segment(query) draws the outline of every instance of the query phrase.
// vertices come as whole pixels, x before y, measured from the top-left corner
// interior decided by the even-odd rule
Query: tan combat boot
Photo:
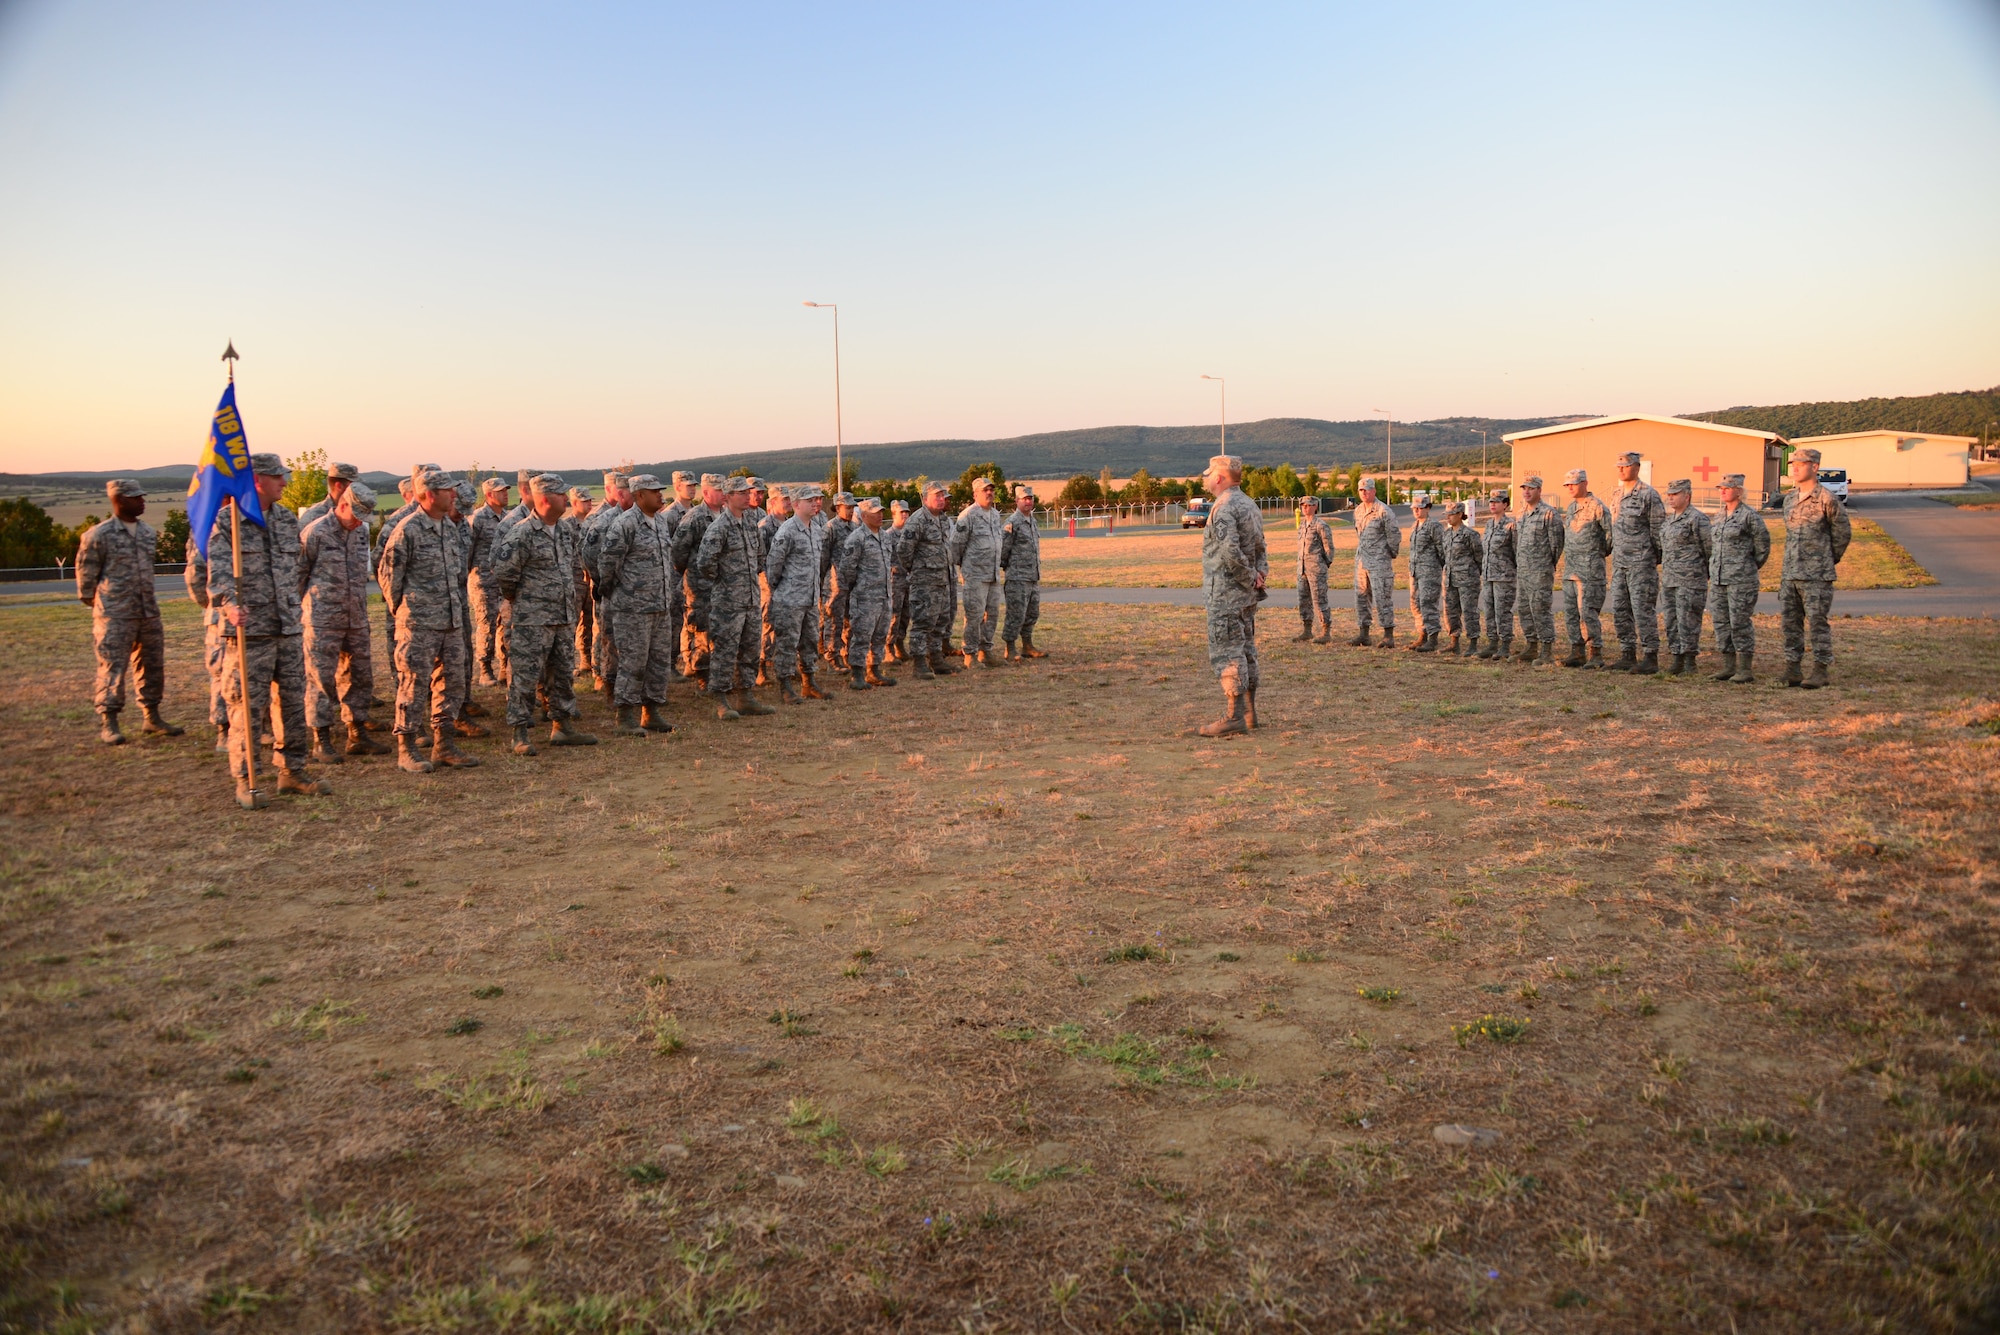
[[[1236,735],[1247,735],[1249,728],[1245,719],[1243,698],[1239,695],[1228,696],[1228,713],[1224,718],[1202,725],[1197,729],[1198,735],[1209,738]]]
[[[737,708],[740,714],[750,716],[767,716],[777,713],[776,708],[764,703],[756,698],[751,688],[745,687],[739,690]]]
[[[741,718],[740,712],[735,707],[730,694],[723,692],[717,691],[711,693],[717,701],[716,710],[717,718],[722,721],[735,721]]]
[[[928,656],[920,654],[913,656],[913,668],[914,676],[919,680],[934,680],[936,675],[931,666]]]
[[[1802,667],[1800,662],[1787,660],[1783,681],[1783,686],[1787,688],[1800,687],[1803,683]]]
[[[1815,661],[1802,684],[1803,689],[1816,690],[1824,687],[1830,684],[1827,664]]]
[[[434,770],[440,768],[466,768],[477,767],[480,762],[458,750],[455,739],[448,731],[438,730],[430,755],[430,761]]]
[[[1736,657],[1736,670],[1729,680],[1735,684],[1748,684],[1754,682],[1754,677],[1752,671],[1752,663],[1753,655],[1749,653],[1739,653]]]
[[[387,754],[390,749],[367,734],[366,725],[351,723],[347,724],[347,741],[344,749],[346,755],[360,757]]]
[[[865,678],[864,669],[856,667],[851,671],[848,689],[856,691],[863,691],[871,689],[871,685]]]
[[[538,750],[534,745],[530,736],[530,729],[525,725],[513,727],[513,739],[512,750],[514,754],[522,756],[533,756],[538,755]]]
[[[1021,637],[1022,657],[1028,659],[1038,659],[1048,657],[1046,651],[1039,650],[1032,642],[1032,630],[1024,630]]]
[[[562,747],[575,746],[592,746],[598,744],[596,736],[575,730],[572,726],[572,720],[555,716],[552,720],[552,728],[548,741],[550,745]]]
[[[1717,681],[1728,681],[1732,679],[1736,671],[1737,654],[1733,651],[1720,651],[1721,667],[1717,673],[1713,674],[1711,679]]]
[[[814,700],[824,700],[828,698],[817,686],[814,674],[809,670],[802,669],[800,676],[800,693],[805,699]]]
[[[1367,647],[1371,644],[1370,633],[1371,628],[1363,625],[1347,643],[1351,647]]]
[[[1656,675],[1659,671],[1658,650],[1645,653],[1630,670],[1635,675],[1643,676],[1650,675]]]
[[[667,721],[662,712],[664,705],[644,704],[640,707],[639,726],[648,735],[658,734],[662,735],[674,732],[676,727]]]
[[[184,734],[184,728],[164,720],[156,706],[142,706],[143,720],[142,732],[148,735],[179,736]]]
[[[638,707],[630,705],[617,705],[615,713],[614,735],[643,738],[647,735],[647,731],[638,718]]]
[[[315,762],[330,765],[344,764],[345,755],[334,745],[332,726],[312,728],[314,740],[310,755]]]
[[[794,705],[803,704],[804,698],[799,692],[792,678],[784,678],[780,680],[781,698],[783,703]]]
[[[268,806],[268,798],[262,790],[251,787],[247,779],[237,779],[236,784],[236,799],[239,806],[246,810],[254,810],[263,809]]]
[[[331,785],[326,780],[313,777],[307,771],[280,768],[276,791],[282,794],[289,793],[306,796],[327,796],[332,794]]]
[[[1386,627],[1383,632],[1383,636],[1377,647],[1384,649],[1393,649],[1395,645],[1395,633],[1393,627]]]
[[[119,711],[110,709],[98,710],[101,725],[98,739],[102,744],[114,746],[125,744],[126,738],[119,729],[118,718]]]
[[[1557,665],[1557,661],[1554,657],[1553,648],[1553,642],[1540,642],[1539,647],[1539,656],[1536,661],[1538,666],[1553,667]]]
[[[894,687],[897,683],[897,679],[885,677],[875,667],[868,667],[866,671],[866,680],[872,687]]]
[[[396,737],[397,743],[398,767],[405,772],[420,774],[428,774],[433,772],[434,766],[418,753],[415,735],[398,733]]]
[[[1584,667],[1588,661],[1585,642],[1580,640],[1571,640],[1568,656],[1561,660],[1561,665],[1566,668],[1579,669]]]

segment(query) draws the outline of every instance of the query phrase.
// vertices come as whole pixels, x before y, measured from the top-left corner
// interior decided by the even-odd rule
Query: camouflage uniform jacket
[[[572,526],[580,571],[596,581],[600,575],[599,565],[603,546],[613,525],[632,510],[622,509],[613,501],[608,500],[586,519]],[[671,542],[671,527],[667,531]]]
[[[1583,497],[1571,501],[1564,513],[1565,533],[1562,551],[1565,577],[1577,577],[1587,583],[1600,583],[1606,580],[1605,562],[1611,551],[1611,511],[1594,493],[1586,492]]]
[[[821,536],[816,525],[803,522],[793,515],[779,525],[766,554],[765,569],[773,607],[803,607],[812,605],[817,601],[821,561],[820,546]]]
[[[948,573],[950,568],[950,546],[952,522],[945,514],[935,514],[924,506],[913,511],[902,531],[904,535],[896,551],[901,570],[913,574],[922,572]]]
[[[300,544],[295,515],[288,507],[274,503],[264,509],[265,524],[242,523],[241,584],[235,579],[230,520],[226,509],[219,517],[210,537],[208,582],[211,607],[219,609],[235,603],[242,607],[245,634],[255,639],[302,634],[298,571]],[[223,634],[235,635],[235,628],[224,623]]]
[[[405,502],[378,525],[376,530],[375,557],[376,564],[375,571],[379,581],[381,562],[391,539],[401,524],[420,508],[415,502]]]
[[[1297,535],[1297,575],[1302,576],[1324,577],[1334,558],[1334,543],[1331,526],[1316,515],[1310,522],[1300,522]]]
[[[1704,588],[1707,583],[1713,548],[1711,524],[1706,514],[1691,504],[1677,514],[1669,514],[1661,531],[1662,565],[1662,585],[1667,588]]]
[[[960,566],[966,581],[997,581],[1000,575],[1003,517],[995,506],[973,504],[961,511],[952,547],[953,564]]]
[[[865,523],[859,523],[849,536],[837,563],[841,586],[853,599],[885,601],[889,600],[891,584],[891,542],[888,529],[871,531]]]
[[[822,544],[820,573],[823,583],[831,572],[837,554],[843,549],[846,539],[857,526],[856,522],[835,516],[830,520],[825,520],[822,532]]]
[[[153,582],[157,537],[154,529],[142,520],[136,521],[130,532],[115,515],[91,528],[83,537],[74,562],[79,598],[92,604],[94,614],[116,620],[158,617],[159,611]]]
[[[184,581],[189,599],[204,610],[203,623],[207,626],[217,625],[222,619],[220,611],[210,606],[207,584],[207,562],[190,534],[184,553],[186,564],[184,572]]]
[[[1378,500],[1357,505],[1351,516],[1357,539],[1357,562],[1366,565],[1386,564],[1393,561],[1401,550],[1401,533],[1390,507]]]
[[[1724,585],[1758,584],[1762,567],[1768,560],[1771,548],[1769,529],[1762,516],[1748,504],[1741,504],[1732,512],[1724,509],[1712,520],[1709,576],[1713,582]]]
[[[1023,515],[1017,510],[1008,516],[1002,527],[1001,547],[999,564],[1009,580],[1039,581],[1041,575],[1039,533],[1033,514]],[[886,529],[891,536],[892,545],[900,545],[899,529]]]
[[[1412,574],[1440,575],[1445,567],[1444,526],[1434,519],[1427,519],[1413,523],[1410,542],[1409,567]]]
[[[504,512],[497,511],[489,504],[482,504],[470,521],[472,541],[468,559],[468,570],[478,577],[481,587],[490,593],[494,588],[492,566],[497,553],[497,545]]]
[[[1786,492],[1783,503],[1786,538],[1780,577],[1786,580],[1833,581],[1837,566],[1851,542],[1851,523],[1841,502],[1823,486],[1816,486],[1809,495],[1795,488]]]
[[[298,522],[302,538],[306,530],[316,521],[333,510],[337,499],[329,493],[325,497],[302,510],[298,514]]]
[[[1462,587],[1468,584],[1476,584],[1480,577],[1484,560],[1483,545],[1478,532],[1472,525],[1463,523],[1456,527],[1446,525],[1442,537],[1444,563],[1454,586]]]
[[[609,601],[614,610],[635,613],[663,613],[669,610],[676,580],[672,564],[672,535],[664,508],[650,518],[637,505],[626,511],[604,531],[597,550],[596,573],[598,596]]]
[[[462,549],[445,521],[434,520],[418,509],[396,526],[377,551],[378,581],[398,625],[430,630],[457,629],[463,626],[465,574]]]
[[[533,515],[508,529],[500,541],[495,563],[495,575],[503,597],[513,604],[512,619],[515,625],[574,625],[578,615],[576,596],[576,540],[572,533]]]
[[[1667,510],[1659,493],[1647,483],[1635,479],[1631,484],[1621,483],[1613,498],[1612,551],[1620,563],[1658,565],[1662,559],[1662,530],[1667,518]]]
[[[754,612],[760,603],[759,577],[764,567],[763,550],[754,524],[725,510],[707,526],[689,572],[700,573],[710,606],[730,611],[748,609]]]
[[[1516,526],[1511,514],[1496,511],[1486,522],[1483,539],[1483,577],[1490,583],[1513,582],[1516,577]]]
[[[766,512],[757,523],[759,535],[768,553],[779,531],[790,518],[790,514],[781,515]]]
[[[303,529],[298,574],[303,616],[316,632],[366,628],[366,596],[375,560],[365,522],[350,531],[343,526],[337,513],[328,513]]]
[[[1269,575],[1261,511],[1239,488],[1232,488],[1213,506],[1203,537],[1203,575],[1207,606],[1213,611],[1245,611],[1258,601],[1255,581],[1258,575]]]
[[[704,627],[708,602],[708,582],[697,567],[696,557],[707,530],[717,518],[726,513],[726,508],[711,509],[704,503],[693,506],[675,527],[673,541],[673,560],[676,573],[683,577],[687,610],[697,627]]]
[[[1566,534],[1563,515],[1544,501],[1537,501],[1531,508],[1514,519],[1512,548],[1517,572],[1545,580],[1550,578],[1565,549]]]

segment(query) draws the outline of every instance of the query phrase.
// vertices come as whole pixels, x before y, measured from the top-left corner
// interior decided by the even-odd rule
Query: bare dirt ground
[[[240,813],[205,732],[102,750],[90,727],[87,617],[74,606],[2,609],[0,920],[0,1238],[6,1329],[83,1331],[824,1330],[1956,1331],[2000,1321],[2000,937],[1995,937],[2000,643],[1983,622],[1841,621],[1836,687],[1823,693],[1484,665],[1283,641],[1289,618],[1269,618],[1260,732],[1213,744],[1180,734],[1215,707],[1196,610],[1062,605],[1043,622],[1051,659],[721,724],[677,696],[678,736],[518,759],[474,741],[483,768],[416,779],[377,759],[331,771],[337,794]],[[169,609],[173,715],[197,724],[199,626],[185,603]],[[1490,1145],[1440,1145],[1441,1123],[1498,1131]]]

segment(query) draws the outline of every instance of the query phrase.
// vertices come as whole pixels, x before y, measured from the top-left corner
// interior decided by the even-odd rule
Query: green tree
[[[13,568],[53,566],[64,554],[64,542],[70,532],[56,523],[42,508],[24,496],[0,501],[0,567]],[[76,540],[70,539],[69,552],[75,551]]]
[[[1303,479],[1305,494],[1317,496],[1321,490],[1322,477],[1316,465],[1309,465]]]
[[[948,505],[955,512],[972,502],[972,482],[982,476],[991,479],[994,485],[995,504],[1002,504],[1007,494],[1007,484],[1004,472],[998,464],[989,461],[970,465],[950,488]]]
[[[102,522],[102,517],[94,514],[88,514],[75,526],[71,528],[56,526],[59,537],[59,559],[66,564],[73,563],[83,538],[90,530]]]
[[[1269,467],[1245,467],[1241,484],[1244,494],[1254,500],[1270,499],[1282,495],[1276,476],[1276,470]]]
[[[175,563],[186,560],[187,543],[190,536],[190,526],[185,509],[177,508],[169,511],[159,527],[156,543],[155,558],[156,562]]]
[[[853,456],[845,456],[840,462],[839,473],[831,464],[823,484],[829,498],[828,514],[831,512],[830,497],[840,491],[853,491],[859,479],[859,463]]]
[[[748,478],[756,475],[751,467],[744,465],[733,470],[725,476],[732,477],[743,477]]]
[[[1056,498],[1054,503],[1059,507],[1072,508],[1102,503],[1103,493],[1099,480],[1091,475],[1079,473],[1071,477]]]
[[[1279,494],[1288,498],[1296,498],[1304,495],[1308,489],[1288,461],[1281,465],[1274,471],[1272,480]]]
[[[1143,466],[1133,472],[1126,487],[1120,492],[1120,498],[1128,503],[1145,504],[1158,500],[1162,494],[1161,483]]]
[[[327,472],[328,456],[325,450],[314,449],[306,451],[295,457],[285,461],[292,474],[279,501],[296,513],[326,497],[327,493]]]

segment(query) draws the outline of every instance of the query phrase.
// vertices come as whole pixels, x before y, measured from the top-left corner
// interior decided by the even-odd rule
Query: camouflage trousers
[[[682,665],[682,653],[687,615],[684,588],[676,581],[670,597],[667,615],[669,620],[668,632],[670,644],[673,648],[674,655],[673,666],[678,672]]]
[[[909,629],[909,590],[907,578],[897,577],[894,581],[894,591],[892,599],[893,610],[889,636],[891,642],[900,647],[905,644]]]
[[[943,623],[941,647],[948,651],[951,646],[951,630],[957,619],[960,605],[959,582],[955,569],[946,576],[948,602]]]
[[[774,604],[769,611],[772,636],[771,658],[774,672],[779,680],[794,678],[800,673],[802,663],[807,676],[813,675],[819,636],[819,609],[817,603],[793,605]]]
[[[919,571],[912,574],[909,598],[909,631],[910,651],[914,657],[922,658],[933,652],[943,651],[949,630],[952,604],[949,575],[934,571]]]
[[[1385,631],[1394,629],[1393,567],[1386,562],[1372,567],[1357,561],[1354,592],[1356,616],[1359,629],[1366,632],[1377,618]]]
[[[595,628],[597,617],[597,600],[581,592],[578,601],[579,614],[574,633],[574,659],[577,673],[593,672],[595,663]]]
[[[591,621],[593,633],[590,660],[595,675],[606,682],[615,684],[619,668],[619,658],[615,637],[615,616],[608,603],[600,599],[593,604]]]
[[[848,647],[850,667],[879,667],[886,663],[885,651],[891,612],[889,600],[885,589],[879,596],[849,597],[850,618]]]
[[[705,677],[708,673],[712,655],[712,640],[708,632],[710,605],[706,598],[690,600],[683,620],[680,640],[682,669],[688,675]]]
[[[280,716],[273,731],[279,766],[296,772],[305,766],[309,748],[309,734],[304,714],[305,674],[302,637],[293,635],[245,639],[243,672],[225,671],[224,688],[230,712],[230,752],[232,776],[247,777],[250,754],[271,722],[270,716],[274,687]],[[232,670],[235,648],[232,641],[227,654]]]
[[[1039,579],[1009,579],[1004,583],[1006,615],[1002,639],[1007,643],[1012,644],[1031,632],[1038,623],[1040,614]]]
[[[472,675],[476,679],[495,678],[504,679],[507,673],[505,640],[507,615],[510,606],[501,598],[498,588],[487,589],[476,574],[468,582],[468,604],[473,643]]]
[[[999,580],[966,579],[964,598],[965,632],[963,646],[965,653],[971,654],[990,649],[1000,625],[1003,596],[1002,585]]]
[[[1307,568],[1299,572],[1296,582],[1299,616],[1305,631],[1313,630],[1316,614],[1318,623],[1327,633],[1331,634],[1329,572],[1325,566]]]
[[[415,736],[427,723],[434,728],[448,728],[467,696],[468,675],[462,628],[439,629],[399,626],[395,642],[394,663],[397,684],[394,729],[398,735]]]
[[[1447,629],[1452,636],[1466,635],[1476,642],[1481,635],[1480,582],[1476,576],[1454,576],[1448,578],[1444,591],[1444,604]]]
[[[1537,574],[1520,576],[1517,584],[1519,621],[1523,637],[1538,643],[1554,643],[1556,632],[1554,608],[1553,572],[1545,572]]]
[[[1249,607],[1239,610],[1209,606],[1207,613],[1208,648],[1211,667],[1216,673],[1226,695],[1235,696],[1246,690],[1255,692],[1260,681],[1255,622],[1256,605],[1252,603]]]
[[[461,697],[455,717],[464,717],[465,706],[471,702],[470,692],[472,679],[473,647],[472,619],[469,613],[463,618],[462,639],[465,660],[468,666],[466,690]],[[468,610],[471,606],[468,593],[462,588],[461,593],[465,600],[464,605]]]
[[[1602,651],[1602,610],[1607,590],[1604,581],[1588,581],[1580,576],[1565,575],[1562,582],[1563,618],[1567,637],[1572,644],[1586,643]]]
[[[771,664],[776,641],[776,630],[772,617],[771,595],[767,582],[760,577],[760,633],[759,656],[760,673],[765,671]]]
[[[1474,622],[1475,626],[1483,623],[1486,635],[1497,640],[1513,638],[1516,585],[1513,580],[1487,580],[1482,578],[1478,591],[1479,618]]]
[[[1803,662],[1809,635],[1814,663],[1831,666],[1833,660],[1833,645],[1829,619],[1833,593],[1832,580],[1798,579],[1782,579],[1779,592],[1785,659],[1789,665]]]
[[[322,631],[308,623],[302,636],[307,689],[306,718],[310,727],[331,727],[343,720],[357,726],[367,721],[374,687],[372,670],[371,631],[364,618],[358,626],[348,629]]]
[[[1692,587],[1671,587],[1663,590],[1664,634],[1667,652],[1675,654],[1699,653],[1702,624],[1707,598],[1706,587],[1697,585]]]
[[[205,662],[209,684],[209,720],[218,729],[228,727],[229,713],[223,677],[231,660],[227,653],[233,642],[222,634],[219,623],[211,622],[205,625]]]
[[[1660,590],[1658,567],[1642,560],[1624,564],[1614,557],[1611,572],[1611,604],[1614,633],[1624,649],[1655,655],[1660,651],[1660,630],[1657,612]]]
[[[160,616],[111,618],[93,611],[93,629],[96,663],[94,703],[98,710],[119,711],[126,705],[126,677],[136,669],[138,699],[143,707],[158,707],[164,692],[164,626]]]
[[[1759,590],[1755,582],[1745,582],[1735,585],[1711,584],[1708,601],[1712,606],[1717,651],[1743,654],[1755,654],[1754,616]]]
[[[1411,610],[1412,620],[1420,623],[1424,635],[1436,635],[1440,629],[1443,572],[1424,570],[1411,572]]]
[[[708,689],[714,694],[754,685],[761,639],[759,614],[755,606],[746,602],[738,605],[712,603],[708,610],[709,639],[711,647],[708,670]]]
[[[614,692],[614,703],[619,706],[661,705],[666,702],[675,651],[668,614],[664,612],[616,611],[611,615],[616,623],[615,636],[621,646]]]
[[[820,643],[823,652],[834,655],[844,652],[848,643],[849,621],[849,595],[846,589],[837,589],[829,594],[826,599],[820,625]]]
[[[509,627],[509,658],[510,670],[507,709],[507,725],[514,728],[532,726],[537,720],[538,693],[545,702],[552,719],[574,719],[582,717],[574,692],[575,659],[573,623],[525,624],[516,621]]]

